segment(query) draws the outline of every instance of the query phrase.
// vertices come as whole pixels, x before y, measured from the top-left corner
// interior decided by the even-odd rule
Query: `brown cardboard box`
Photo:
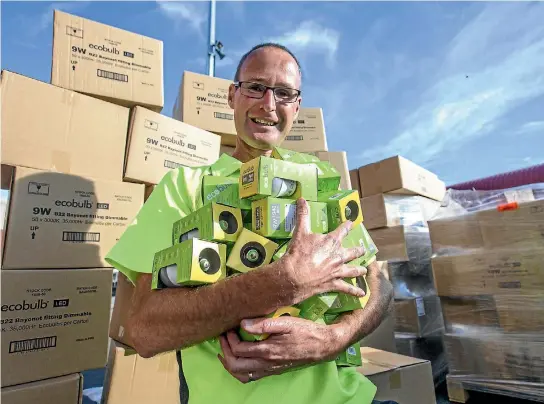
[[[1,389],[1,403],[7,404],[81,404],[82,400],[83,376],[78,373],[70,375],[47,379],[39,381],[22,384],[4,388]]]
[[[1,271],[1,290],[2,330],[1,349],[2,387],[78,372],[83,370],[103,367],[106,363],[108,342],[108,330],[112,284],[112,269],[24,270],[15,270]]]
[[[544,245],[544,199],[531,202],[519,203],[517,208],[507,210],[491,209],[479,211],[470,214],[443,219],[432,220],[428,223],[431,234],[431,239],[434,252],[439,253],[482,248],[503,248],[528,247],[535,248]]]
[[[132,110],[124,177],[124,181],[130,181],[151,184],[158,184],[164,176],[171,170],[183,166],[192,167],[210,165],[218,159],[219,155],[220,137],[214,134],[141,107],[136,107]]]
[[[179,370],[175,352],[170,352],[150,358],[143,358],[130,348],[121,344],[114,342],[111,346],[112,351],[109,358],[104,384],[102,402],[109,404],[149,404],[153,403],[168,404],[180,404],[180,395]]]
[[[434,280],[438,296],[508,295],[533,295],[544,289],[544,271],[542,271],[544,260],[544,249],[506,249],[484,250],[461,255],[432,257],[432,263]]]
[[[225,153],[232,156],[233,152],[234,152],[235,148],[236,147],[232,146],[221,145],[220,148],[220,155],[224,153]]]
[[[369,347],[389,352],[397,352],[395,342],[395,336],[394,332],[395,324],[395,313],[390,313],[375,330],[360,341],[360,347]]]
[[[471,297],[441,297],[441,303],[446,331],[450,332],[460,326],[477,326],[494,327],[498,326],[498,318],[495,303],[492,296],[475,296]]]
[[[11,175],[10,198],[2,265],[2,269],[51,268],[80,268],[109,267],[104,258],[136,215],[143,203],[144,193],[144,185],[100,180],[66,174],[43,171],[20,167],[14,169],[3,165],[2,173]]]
[[[412,261],[416,263],[426,260],[428,261],[431,254],[431,249],[429,233],[427,228],[414,226],[395,226],[393,227],[376,229],[368,231],[372,238],[378,249],[377,259],[383,261],[391,261],[395,262],[408,261]]]
[[[128,346],[132,346],[133,345],[126,331],[126,325],[128,318],[130,309],[132,302],[132,298],[134,290],[134,286],[128,278],[120,272],[118,275],[118,281],[110,324],[109,331],[109,337]]]
[[[370,348],[361,348],[361,352],[363,365],[356,369],[369,379],[377,388],[377,392],[374,399],[379,401],[392,400],[404,404],[436,404],[434,385],[430,362],[426,360],[418,359]]]
[[[236,131],[234,123],[234,113],[228,104],[228,90],[233,81],[186,71],[183,74],[178,96],[175,103],[172,116],[176,119],[204,130],[221,135],[221,144],[236,146]]]
[[[445,334],[444,339],[445,348],[450,366],[450,374],[455,375],[470,375],[472,379],[505,380],[515,380],[536,383],[544,383],[544,340],[541,333],[515,334],[475,328],[470,332],[466,332],[462,334]]]
[[[290,132],[280,146],[290,150],[301,152],[307,152],[328,151],[323,115],[322,108],[300,108],[299,114],[294,123]]]
[[[397,332],[413,334],[418,337],[424,337],[443,334],[444,330],[444,325],[439,296],[427,296],[425,297],[419,297],[408,300],[395,300],[395,331]]]
[[[349,171],[351,185],[353,190],[357,190],[359,192],[359,196],[360,198],[362,197],[360,187],[359,171],[358,169],[354,169]]]
[[[162,41],[151,38],[55,10],[54,14],[53,55],[51,77],[51,84],[64,88],[87,94],[128,107],[139,105],[160,112],[164,105],[163,82],[163,45]]]
[[[346,152],[340,151],[342,152],[314,152],[315,156],[319,158],[322,161],[326,161],[330,163],[341,175],[340,189],[345,190],[351,190],[352,186],[347,163],[347,159]]]
[[[55,171],[109,180],[121,181],[129,115],[129,109],[44,83],[33,79],[3,70],[1,80],[2,93],[1,114],[1,162],[5,164]]]
[[[151,194],[154,190],[155,189],[155,185],[147,185],[145,186],[144,197],[144,203],[149,198]]]
[[[435,174],[421,167],[409,160],[400,156],[396,156],[363,166],[359,168],[360,185],[362,197],[366,197],[383,193],[392,193],[408,195],[419,195],[441,201],[446,191],[444,182],[438,179]]]
[[[448,367],[447,360],[444,350],[443,335],[431,336],[432,337],[418,338],[412,334],[402,333],[395,333],[395,339],[397,351],[399,354],[407,356],[430,361],[432,370],[433,378],[435,381],[440,380],[446,372]]]
[[[417,196],[406,196],[387,194],[379,194],[363,198],[362,197],[361,202],[366,229],[374,229],[382,227],[389,227],[401,225],[412,226],[427,226],[427,222],[440,206],[439,202],[425,197]]]

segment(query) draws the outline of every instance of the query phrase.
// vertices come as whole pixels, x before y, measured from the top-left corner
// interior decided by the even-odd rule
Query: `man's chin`
[[[265,133],[253,133],[242,138],[245,143],[254,148],[262,150],[270,150],[277,146],[281,145],[282,139],[282,134],[278,132],[269,132]]]

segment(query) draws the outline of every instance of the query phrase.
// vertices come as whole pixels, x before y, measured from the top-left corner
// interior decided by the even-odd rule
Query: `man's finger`
[[[366,293],[365,292],[364,290],[360,288],[349,283],[339,279],[339,280],[335,281],[334,284],[334,291],[340,292],[357,297],[364,297]]]
[[[332,237],[336,238],[341,243],[346,236],[347,236],[353,225],[353,222],[348,220],[349,221],[347,221],[343,223],[338,227],[336,229],[329,233]]]
[[[293,318],[289,316],[284,317],[270,318],[262,318],[242,320],[241,325],[243,329],[250,333],[255,334],[285,334],[291,332],[293,324]]]
[[[296,203],[296,223],[292,238],[295,239],[305,234],[309,234],[311,231],[311,224],[309,212],[309,208],[308,204],[305,199],[299,198]]]
[[[364,276],[367,274],[367,270],[364,266],[344,265],[341,270],[340,275],[342,278],[356,278]]]
[[[344,249],[344,253],[343,255],[344,261],[342,262],[349,262],[358,258],[359,258],[364,255],[366,251],[364,247],[362,246],[358,246],[360,247],[356,247],[348,248]]]

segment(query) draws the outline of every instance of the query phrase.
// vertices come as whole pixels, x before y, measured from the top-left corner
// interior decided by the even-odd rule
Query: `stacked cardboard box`
[[[445,347],[450,367],[449,382],[476,390],[491,391],[502,394],[538,400],[544,399],[544,359],[544,340],[541,335],[544,330],[544,274],[542,270],[544,263],[544,195],[541,185],[488,192],[450,190],[435,218],[429,222],[433,251],[432,265],[436,289],[441,299],[446,330]]]
[[[431,245],[427,223],[439,207],[439,202],[445,192],[444,183],[434,174],[404,158],[397,156],[361,167],[350,175],[358,181],[364,219],[378,248],[378,260],[387,261],[389,278],[394,287],[395,305],[395,335],[397,352],[431,361],[434,377],[437,379],[445,373],[445,361],[442,346],[443,322],[439,299],[434,288],[430,263],[431,255]]]
[[[2,401],[13,404],[27,402],[74,404],[81,401],[82,371],[104,367],[107,363],[112,286],[112,269],[103,259],[143,205],[145,184],[154,185],[171,169],[184,165],[199,165],[213,163],[219,155],[219,136],[160,115],[163,105],[162,42],[55,10],[51,85],[8,71],[2,71],[1,84],[2,97],[1,130],[2,189],[8,197],[2,201],[1,231],[2,385]]]

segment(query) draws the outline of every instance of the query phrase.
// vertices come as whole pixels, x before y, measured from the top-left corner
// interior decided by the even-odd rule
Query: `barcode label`
[[[103,78],[105,78],[118,81],[127,82],[128,82],[128,75],[121,74],[113,72],[105,71],[106,70],[97,69],[97,76]]]
[[[425,312],[425,308],[423,299],[420,297],[418,298],[416,298],[416,305],[418,317],[424,316],[426,314]]]
[[[233,114],[224,113],[218,112],[214,112],[214,117],[219,119],[232,120],[233,120]]]
[[[100,233],[84,232],[75,232],[63,231],[63,241],[72,242],[100,242]]]
[[[296,141],[300,141],[303,140],[303,136],[301,135],[294,135],[290,136],[286,136],[286,140]]]
[[[285,221],[284,228],[286,232],[290,232],[294,229],[296,222],[296,204],[285,205]]]
[[[164,160],[164,167],[172,169],[176,169],[182,166],[182,164],[167,160]]]
[[[13,353],[30,351],[56,347],[57,338],[55,335],[50,337],[46,337],[15,341],[10,342],[9,353]]]

